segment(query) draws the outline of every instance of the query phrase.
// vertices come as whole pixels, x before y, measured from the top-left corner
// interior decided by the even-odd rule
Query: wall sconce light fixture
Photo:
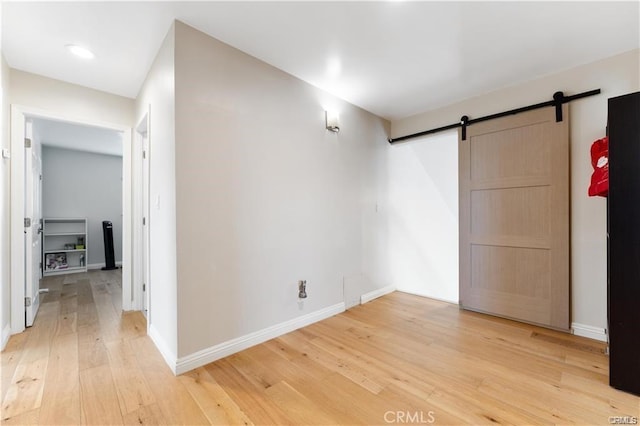
[[[326,129],[333,132],[337,132],[336,133],[340,131],[338,117],[337,113],[329,111],[325,111],[325,115]]]

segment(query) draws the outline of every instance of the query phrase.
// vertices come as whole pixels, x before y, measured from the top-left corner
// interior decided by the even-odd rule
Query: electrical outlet
[[[306,280],[301,280],[299,281],[298,282],[298,298],[301,299],[307,298],[306,287]]]
[[[9,159],[11,156],[10,151],[9,149],[3,148],[2,151],[2,157],[6,159]]]

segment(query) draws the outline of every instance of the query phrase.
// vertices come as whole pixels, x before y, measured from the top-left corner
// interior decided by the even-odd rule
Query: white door
[[[32,120],[27,119],[25,125],[25,192],[25,289],[25,305],[26,313],[25,318],[27,327],[32,326],[38,311],[40,303],[39,292],[39,287],[41,275],[41,261],[42,257],[41,240],[42,225],[41,202],[41,175],[42,167],[40,154],[33,143]]]

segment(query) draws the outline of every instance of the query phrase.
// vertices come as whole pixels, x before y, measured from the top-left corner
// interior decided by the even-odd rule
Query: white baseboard
[[[303,327],[330,317],[345,311],[345,304],[342,302],[322,309],[284,322],[207,348],[178,359],[175,368],[175,374],[181,374],[256,345]]]
[[[165,341],[154,326],[155,325],[151,324],[148,329],[148,335],[151,339],[161,354],[173,373],[176,374],[176,357],[169,348]]]
[[[8,322],[2,330],[0,346],[0,351],[4,350],[9,339],[11,334],[11,330],[10,325]]]
[[[608,340],[606,329],[577,323],[572,323],[571,326],[573,334],[578,336],[585,337],[604,342],[607,342]]]
[[[383,296],[387,294],[391,293],[396,290],[395,285],[389,285],[364,294],[361,297],[360,303],[363,304],[375,299]]]
[[[400,292],[408,294],[426,298],[434,300],[448,303],[452,304],[459,305],[459,301],[457,300],[448,299],[440,297],[436,297],[426,293],[411,291],[406,290],[402,289],[397,289],[398,292]]]
[[[95,270],[100,269],[106,265],[103,263],[95,263],[93,264],[87,264],[87,269],[90,270]],[[115,262],[116,266],[121,268],[122,266],[122,261],[119,261]]]

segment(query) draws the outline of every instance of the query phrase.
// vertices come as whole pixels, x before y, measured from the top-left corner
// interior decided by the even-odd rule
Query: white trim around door
[[[11,297],[11,334],[16,334],[25,330],[25,314],[24,305],[25,289],[24,285],[25,277],[24,267],[25,263],[24,230],[23,210],[24,206],[24,133],[26,117],[35,117],[68,122],[75,124],[101,127],[123,132],[123,241],[122,310],[133,310],[132,267],[132,146],[132,128],[116,124],[60,115],[53,112],[30,107],[11,104],[11,134],[10,138],[11,154],[10,179],[10,275]]]

